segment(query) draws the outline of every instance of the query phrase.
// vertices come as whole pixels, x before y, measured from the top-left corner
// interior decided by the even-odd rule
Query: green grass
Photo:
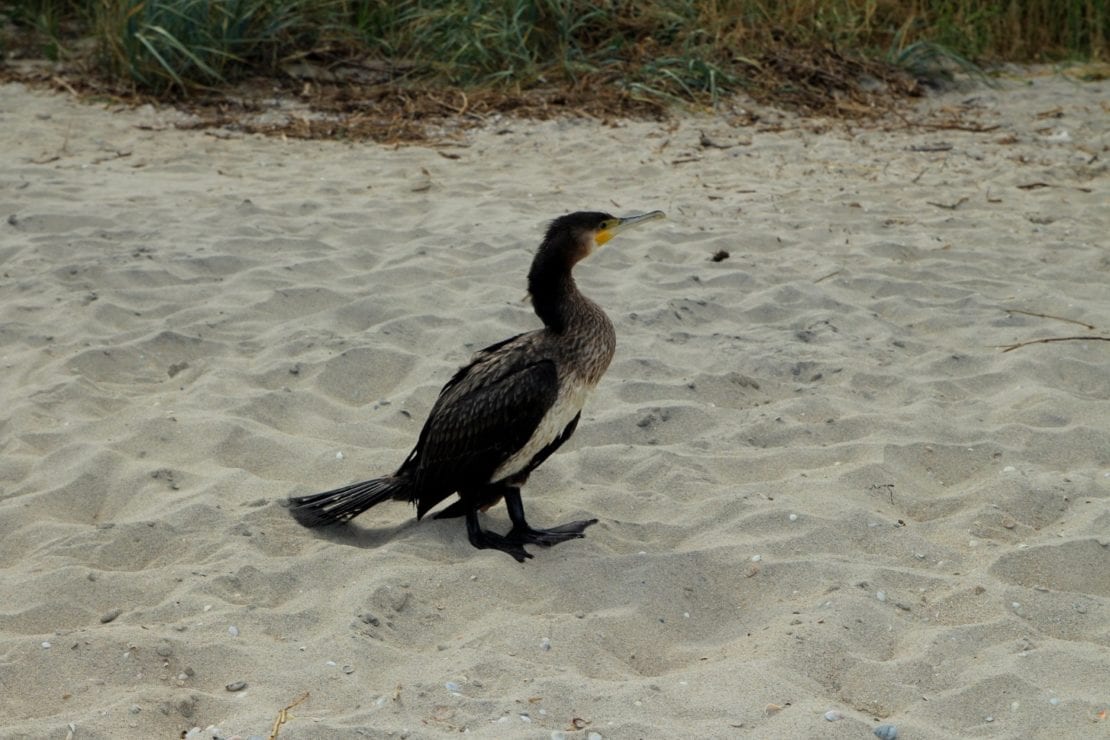
[[[184,0],[0,0],[0,14],[44,56],[63,58],[79,38],[94,38],[97,52],[92,62],[100,73],[144,91],[179,94],[223,85],[248,75],[274,75],[290,60],[306,57],[328,60],[351,58],[402,61],[416,80],[441,84],[525,89],[545,85],[574,85],[585,78],[618,80],[630,94],[664,99],[713,100],[743,85],[767,49],[815,45],[922,69],[940,62],[967,68],[990,60],[1039,61],[1106,59],[1110,29],[1110,0],[663,0]]]

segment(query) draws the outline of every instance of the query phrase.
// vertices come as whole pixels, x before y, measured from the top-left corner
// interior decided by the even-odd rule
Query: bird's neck
[[[570,272],[566,270],[555,274],[530,275],[529,288],[535,312],[549,330],[557,334],[565,332],[574,321],[576,314],[580,313],[588,302],[578,289]]]
[[[595,385],[608,366],[614,354],[616,342],[614,327],[602,309],[579,291],[568,269],[544,270],[542,263],[534,266],[529,276],[529,287],[535,312],[571,359],[571,366],[590,386]]]

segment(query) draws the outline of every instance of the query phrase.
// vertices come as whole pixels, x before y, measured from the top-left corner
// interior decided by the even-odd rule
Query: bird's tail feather
[[[293,497],[289,499],[291,515],[303,526],[312,527],[347,521],[381,502],[391,499],[409,499],[408,490],[411,484],[405,477],[389,476],[365,481],[329,491],[301,497]]]

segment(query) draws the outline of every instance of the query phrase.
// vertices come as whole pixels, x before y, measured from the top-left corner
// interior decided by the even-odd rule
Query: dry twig
[[[1043,338],[1025,341],[1009,345],[1004,345],[1000,346],[1003,352],[1008,352],[1028,345],[1046,343],[1069,341],[1086,341],[1090,340],[1099,341],[1106,341],[1110,342],[1110,337],[1104,336],[1068,336],[1066,337],[1057,337]]]
[[[294,701],[279,711],[267,740],[275,740],[280,732],[281,727],[288,721],[288,712],[308,698],[310,692],[306,691]]]
[[[1007,313],[1018,314],[1041,318],[1051,319],[1079,325],[1091,331],[1096,331],[1097,327],[1088,323],[1064,317],[1034,312],[1026,311],[1018,309],[1004,308]]]
[[[950,210],[956,210],[959,206],[968,201],[968,197],[961,197],[959,200],[951,204],[945,204],[931,201],[927,201],[927,204],[940,208]]]

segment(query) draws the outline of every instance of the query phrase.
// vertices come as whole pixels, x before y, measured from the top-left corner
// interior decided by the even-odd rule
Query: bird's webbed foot
[[[597,523],[597,519],[576,521],[546,529],[536,529],[526,524],[522,527],[515,525],[506,536],[508,541],[524,544],[535,544],[547,547],[569,540],[584,537],[584,530],[591,525]]]
[[[533,556],[524,549],[523,542],[511,540],[507,537],[482,529],[478,521],[478,512],[471,510],[466,515],[468,538],[471,544],[477,549],[493,549],[502,551],[522,563]]]
[[[535,544],[547,547],[570,540],[584,537],[584,530],[593,524],[597,523],[598,519],[580,520],[545,529],[532,528],[525,519],[519,488],[511,487],[504,492],[504,498],[513,527],[506,536],[507,540],[522,544]]]

